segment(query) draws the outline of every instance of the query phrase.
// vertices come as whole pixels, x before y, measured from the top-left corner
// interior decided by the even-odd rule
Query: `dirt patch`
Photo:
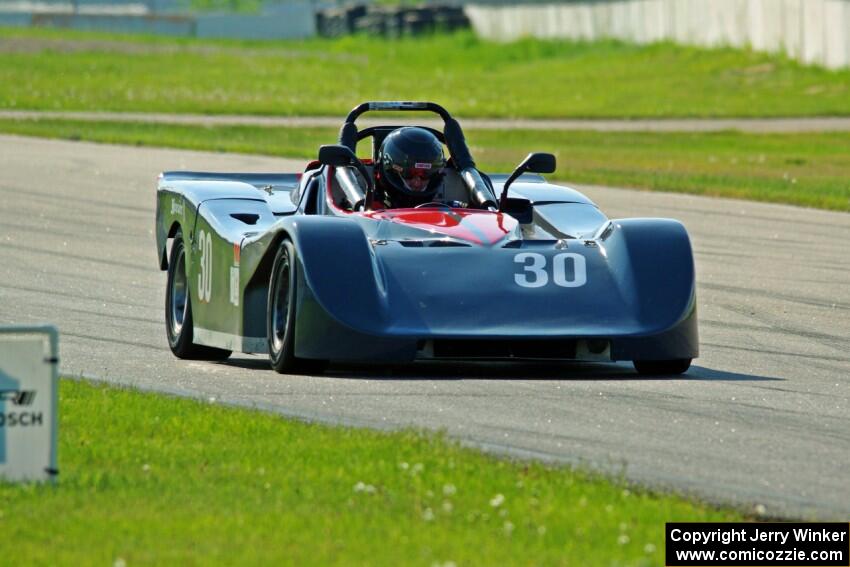
[[[127,54],[156,53],[171,53],[179,51],[170,46],[161,46],[119,41],[99,40],[71,40],[47,38],[0,38],[0,53],[35,54],[47,52],[70,53],[93,52],[105,52]]]
[[[329,53],[317,51],[290,49],[275,47],[268,48],[215,45],[168,44],[118,40],[72,39],[25,37],[0,37],[0,54],[79,53],[104,53],[134,55],[157,54],[175,54],[184,53],[206,55],[229,55],[241,57],[276,57],[288,59],[317,59],[362,64],[368,61],[367,56],[342,53]]]
[[[759,64],[742,69],[742,73],[746,75],[761,75],[771,73],[777,68],[774,63],[767,63]]]

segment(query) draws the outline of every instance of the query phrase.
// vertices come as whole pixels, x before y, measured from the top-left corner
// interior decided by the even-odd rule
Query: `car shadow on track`
[[[655,380],[674,381],[785,381],[782,378],[731,372],[694,365],[685,374],[661,376],[639,376],[630,363],[560,363],[542,362],[538,363],[524,362],[495,363],[491,362],[420,362],[412,364],[390,366],[386,365],[341,364],[332,366],[323,374],[314,376],[319,379],[363,379],[387,381],[392,380],[412,381],[417,380],[479,380],[496,379],[519,380],[550,380],[555,381],[588,380],[606,381],[617,380],[646,381]],[[223,365],[254,370],[272,371],[265,356],[251,357],[234,357],[219,363]]]

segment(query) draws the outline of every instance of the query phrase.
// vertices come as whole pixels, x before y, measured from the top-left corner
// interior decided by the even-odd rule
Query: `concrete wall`
[[[163,12],[175,12],[182,7],[177,4],[178,0],[0,0],[0,14],[19,13],[29,14],[52,13],[73,13],[119,15],[136,15]],[[186,12],[184,3],[181,10]]]
[[[306,38],[316,35],[316,21],[312,4],[302,3],[277,4],[262,14],[195,14],[196,26],[195,35],[199,37],[269,39]]]
[[[850,66],[850,0],[614,0],[608,1],[586,0],[563,3],[505,5],[469,4],[465,10],[477,34],[483,37],[500,40],[510,40],[525,36],[587,40],[613,38],[642,43],[664,40],[696,45],[746,47],[773,52],[783,52],[803,62],[837,68]]]
[[[172,14],[144,14],[75,12],[34,12],[0,13],[0,25],[28,27],[32,26],[55,27],[85,30],[96,30],[123,33],[142,33],[162,35],[217,38],[262,39],[285,39],[311,37],[317,34],[313,6],[308,1],[271,5],[266,13],[258,14],[218,13],[184,15]]]

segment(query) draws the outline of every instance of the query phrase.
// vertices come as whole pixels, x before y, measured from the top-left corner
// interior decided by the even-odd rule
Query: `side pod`
[[[611,221],[610,228],[600,239],[600,244],[608,255],[619,290],[627,299],[639,321],[671,321],[671,325],[665,329],[641,335],[618,338],[612,343],[612,357],[618,360],[658,360],[695,358],[699,355],[696,304],[695,268],[691,243],[685,227],[678,221],[667,219],[622,219]]]

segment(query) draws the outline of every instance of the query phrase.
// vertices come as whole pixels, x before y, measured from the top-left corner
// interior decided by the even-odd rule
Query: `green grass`
[[[530,151],[550,151],[558,155],[558,170],[551,178],[574,183],[590,183],[738,198],[850,211],[850,133],[750,134],[732,132],[710,133],[627,133],[536,131],[479,131],[467,131],[467,138],[479,166],[489,172],[509,172]],[[329,128],[269,128],[242,126],[205,127],[135,123],[83,122],[54,120],[0,120],[0,132],[92,141],[272,155],[314,159],[319,145],[336,142],[337,130]]]
[[[832,71],[801,65],[782,57],[732,49],[704,49],[663,43],[643,46],[614,42],[585,43],[533,40],[504,44],[478,40],[470,33],[393,40],[365,37],[268,42],[244,42],[120,36],[52,30],[6,29],[0,29],[0,108],[17,109],[141,111],[340,116],[362,100],[434,99],[460,116],[539,117],[633,117],[850,115],[850,70]]]
[[[127,565],[149,564],[440,565],[580,564],[585,565],[662,565],[665,521],[741,521],[741,515],[669,495],[656,494],[565,468],[495,458],[460,446],[437,434],[406,431],[392,433],[303,423],[268,414],[66,380],[60,386],[60,479],[56,485],[0,485],[0,524],[3,530],[2,554],[25,564],[110,565],[122,559]]]
[[[182,0],[181,4],[191,11],[200,11],[248,13],[259,13],[263,6],[263,0]]]

